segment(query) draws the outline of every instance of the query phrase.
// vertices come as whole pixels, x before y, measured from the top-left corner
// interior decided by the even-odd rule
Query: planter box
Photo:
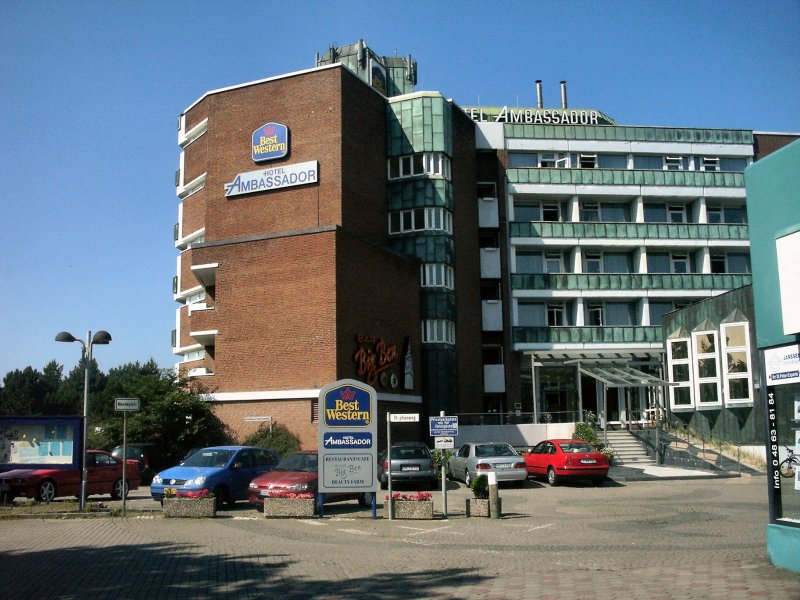
[[[216,511],[216,503],[215,498],[164,498],[163,503],[163,516],[170,518],[176,517],[183,518],[202,518],[215,517]]]
[[[433,520],[433,500],[423,501],[417,501],[399,500],[393,502],[393,513],[392,518],[397,519]],[[389,501],[387,500],[383,505],[384,518],[389,519]]]
[[[490,506],[489,499],[467,498],[466,501],[466,517],[488,517],[492,516],[490,513]],[[502,498],[498,498],[498,507],[499,513],[498,517],[502,515]]]
[[[315,498],[300,498],[296,499],[292,498],[264,498],[263,513],[266,518],[301,518],[314,517],[315,513]]]

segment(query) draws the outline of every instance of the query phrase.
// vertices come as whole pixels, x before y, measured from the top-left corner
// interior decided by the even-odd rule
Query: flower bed
[[[169,518],[177,517],[182,518],[202,518],[215,517],[216,513],[216,499],[213,494],[209,494],[207,490],[203,490],[196,492],[179,492],[174,488],[166,488],[164,491],[164,497],[162,505],[163,512],[163,516]]]
[[[392,495],[392,503],[393,508],[392,519],[404,519],[427,520],[433,519],[433,502],[431,493],[418,492],[417,494],[404,494],[396,493]],[[389,499],[387,495],[383,506],[384,518],[389,518]]]
[[[314,494],[308,493],[298,493],[276,492],[264,497],[263,511],[265,518],[306,518],[315,516],[315,509],[316,499]]]

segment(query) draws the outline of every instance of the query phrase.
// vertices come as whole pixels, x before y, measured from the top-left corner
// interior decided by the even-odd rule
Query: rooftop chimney
[[[567,107],[567,100],[566,81],[563,80],[560,82],[561,86],[561,97],[562,109],[566,109]]]
[[[537,105],[538,110],[543,108],[542,82],[542,80],[536,80]]]

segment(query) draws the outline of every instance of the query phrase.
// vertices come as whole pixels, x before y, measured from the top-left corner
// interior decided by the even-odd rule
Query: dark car
[[[435,489],[438,482],[438,477],[436,465],[428,448],[423,442],[400,442],[392,445],[391,450],[391,477],[393,483],[423,484],[430,489]],[[378,471],[377,475],[382,489],[388,489],[389,471],[389,463],[384,452],[378,462]]]
[[[140,484],[145,485],[150,484],[155,474],[167,466],[167,463],[157,450],[155,444],[149,443],[127,443],[126,446],[127,459],[135,459],[139,464]],[[122,458],[123,446],[119,445],[112,450],[112,455],[118,458]]]
[[[255,476],[272,471],[279,462],[277,454],[274,450],[254,447],[232,446],[215,446],[201,449],[187,458],[179,465],[157,473],[153,479],[150,489],[152,498],[157,501],[163,501],[165,487],[175,489],[178,495],[190,493],[195,494],[205,491],[214,494],[218,509],[224,504],[231,506],[238,500],[246,500],[248,496],[248,485]]]

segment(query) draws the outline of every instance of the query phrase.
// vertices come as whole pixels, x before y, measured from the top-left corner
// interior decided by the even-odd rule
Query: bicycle
[[[800,465],[800,455],[796,455],[792,449],[788,447],[785,447],[789,456],[779,464],[779,469],[780,475],[787,478],[791,478],[795,477],[796,469],[796,465]]]

